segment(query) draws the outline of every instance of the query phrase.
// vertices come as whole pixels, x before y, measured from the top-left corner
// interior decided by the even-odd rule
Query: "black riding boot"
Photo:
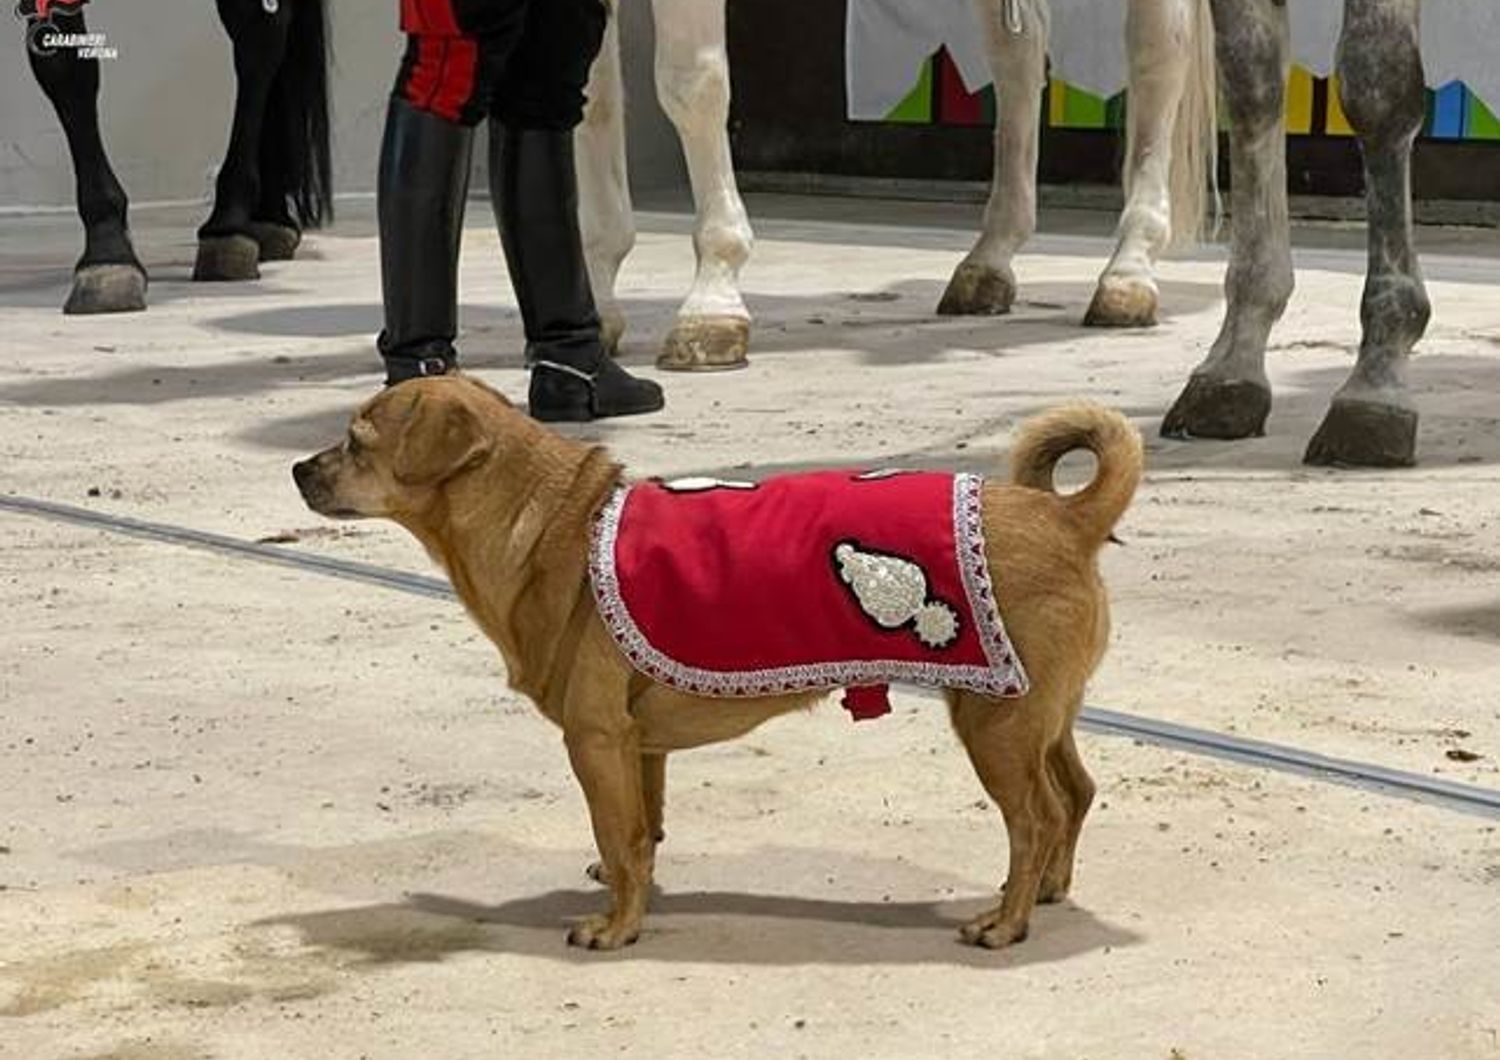
[[[454,345],[457,323],[457,272],[474,130],[418,109],[397,96],[391,100],[384,130],[378,174],[378,214],[385,320],[377,345],[386,366],[388,386],[415,377],[446,374],[458,367]]]
[[[578,201],[571,131],[511,130],[492,118],[490,125],[490,170],[491,196],[512,281],[521,310],[527,341],[526,357],[532,368],[529,396],[530,415],[543,421],[580,421],[657,411],[665,405],[661,388],[654,382],[634,377],[605,354],[585,262],[577,217]]]

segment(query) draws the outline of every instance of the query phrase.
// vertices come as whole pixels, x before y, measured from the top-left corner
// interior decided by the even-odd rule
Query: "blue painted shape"
[[[1437,88],[1435,93],[1431,136],[1440,139],[1462,139],[1465,135],[1465,122],[1467,106],[1467,90],[1463,82],[1454,80]]]

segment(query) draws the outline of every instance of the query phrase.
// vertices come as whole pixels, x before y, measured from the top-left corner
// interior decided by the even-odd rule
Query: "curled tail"
[[[1081,491],[1063,498],[1065,508],[1074,517],[1079,535],[1095,549],[1106,541],[1131,500],[1143,472],[1143,448],[1140,433],[1123,414],[1095,403],[1081,402],[1055,408],[1022,424],[1012,455],[1012,481],[1018,485],[1055,493],[1054,468],[1061,458],[1073,450],[1086,449],[1095,454],[1098,464],[1093,480]]]

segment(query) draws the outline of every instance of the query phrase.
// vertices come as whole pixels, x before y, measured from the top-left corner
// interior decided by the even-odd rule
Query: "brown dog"
[[[562,729],[572,768],[585,794],[612,904],[608,913],[578,922],[568,936],[571,944],[611,950],[636,940],[646,909],[662,821],[666,753],[741,736],[774,716],[809,706],[824,694],[809,692],[752,698],[714,698],[675,690],[634,670],[599,616],[587,572],[590,525],[623,474],[603,448],[570,441],[530,420],[498,393],[470,377],[450,376],[412,381],[384,391],[355,413],[344,442],[295,465],[294,478],[309,508],[335,518],[386,517],[410,530],[447,572],[459,597],[505,658],[511,684]],[[1023,698],[1003,701],[949,689],[950,720],[984,786],[1002,810],[1009,837],[1009,873],[1001,903],[962,927],[964,940],[992,948],[1024,939],[1034,903],[1060,900],[1071,883],[1075,846],[1095,789],[1074,745],[1073,728],[1087,680],[1103,656],[1109,633],[1107,602],[1095,558],[1134,494],[1143,467],[1140,435],[1122,415],[1095,405],[1076,404],[1047,413],[1023,425],[1013,453],[1013,484],[987,483],[981,501],[987,563],[997,572],[997,602],[1032,684]],[[1080,492],[1062,497],[1051,486],[1057,460],[1075,449],[1090,449],[1099,460],[1094,480]]]

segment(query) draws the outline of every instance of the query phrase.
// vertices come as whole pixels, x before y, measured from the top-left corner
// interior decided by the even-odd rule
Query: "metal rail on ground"
[[[1099,708],[1085,707],[1080,722],[1086,729],[1168,748],[1431,803],[1482,816],[1500,818],[1500,791],[1320,754],[1292,747]],[[193,529],[98,512],[66,504],[10,495],[0,495],[0,510],[87,527],[161,543],[194,548],[437,599],[455,600],[454,592],[444,580],[359,562],[293,552],[276,546]]]

